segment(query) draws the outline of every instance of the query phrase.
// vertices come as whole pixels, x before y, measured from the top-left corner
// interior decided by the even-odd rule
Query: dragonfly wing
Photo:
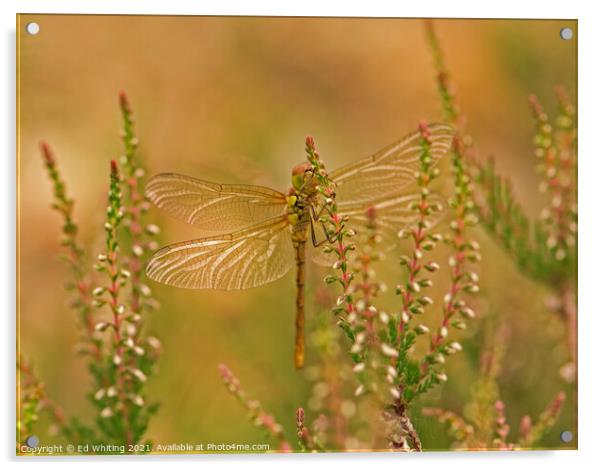
[[[384,252],[389,251],[397,245],[399,230],[418,221],[418,214],[412,206],[420,201],[420,194],[406,191],[399,191],[373,201],[371,205],[375,211],[375,217],[376,231],[382,240],[379,249]],[[368,221],[365,207],[361,204],[348,205],[346,210],[340,214],[349,218],[346,226],[355,230],[360,238],[365,232]],[[334,253],[325,253],[317,248],[312,254],[313,261],[324,266],[331,266],[337,259]],[[426,219],[430,228],[439,223],[444,216],[444,210],[431,213]],[[445,200],[440,194],[432,193],[428,197],[429,204],[436,204],[444,209],[447,205]]]
[[[238,232],[193,240],[167,246],[154,254],[149,262],[146,271],[148,277],[156,281],[173,286],[195,289],[209,289],[232,290],[245,289],[262,285],[278,279],[286,274],[295,263],[295,256],[288,222],[284,216],[279,216]]]
[[[157,175],[150,179],[145,189],[145,193],[149,200],[172,216],[188,223],[208,234],[212,234],[230,232],[251,226],[261,221],[283,214],[286,202],[284,194],[266,187],[235,184],[217,184],[182,175],[165,173]]]
[[[361,234],[367,223],[366,211],[370,206],[376,210],[376,222],[379,234],[383,239],[382,250],[394,248],[398,232],[408,225],[416,222],[418,216],[412,205],[420,200],[420,193],[415,185],[422,149],[420,143],[421,133],[414,132],[371,156],[350,164],[332,172],[330,176],[336,184],[336,197],[339,214],[349,218],[348,226]],[[454,133],[452,128],[443,124],[432,124],[428,126],[431,134],[431,151],[435,164],[445,155],[451,146]],[[320,250],[314,250],[312,257],[318,264],[331,265],[337,260],[333,254],[325,254]],[[438,203],[445,207],[445,201],[440,195],[432,194],[429,198],[431,203]],[[442,212],[431,215],[429,222],[434,225],[442,218]]]
[[[419,193],[402,192],[394,193],[373,202],[372,206],[375,211],[375,221],[378,233],[383,239],[383,249],[387,250],[394,246],[400,231],[409,225],[417,223],[419,216],[414,206],[422,200]],[[359,233],[363,232],[368,223],[368,219],[365,208],[358,205],[354,210],[350,210],[344,214],[349,217],[348,225]],[[446,201],[442,196],[436,193],[432,193],[427,197],[428,204],[440,206],[441,210],[435,211],[425,218],[429,228],[433,227],[443,218]]]
[[[388,193],[395,193],[405,186],[415,182],[415,173],[419,169],[420,157],[422,150],[420,143],[421,137],[420,132],[415,132],[386,147],[373,155],[338,169],[329,175],[337,185],[336,192],[337,205],[341,211],[345,211],[346,207],[362,203],[366,208],[375,200]],[[435,163],[443,157],[450,148],[454,133],[452,128],[443,124],[430,124],[428,128],[431,134],[431,150],[433,159]]]

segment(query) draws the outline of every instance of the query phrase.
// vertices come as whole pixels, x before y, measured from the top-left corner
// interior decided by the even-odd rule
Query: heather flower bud
[[[141,382],[145,382],[147,379],[146,375],[140,370],[138,369],[132,369],[131,371],[132,375],[136,378]]]
[[[144,405],[144,401],[142,397],[138,395],[136,395],[132,397],[132,401],[136,406],[141,407]]]
[[[382,353],[386,356],[391,357],[398,357],[399,354],[397,350],[389,345],[385,343],[384,342],[381,346]]]
[[[420,324],[415,329],[416,334],[420,335],[428,333],[430,331],[428,327],[426,325]]]
[[[95,296],[100,296],[105,292],[105,288],[101,287],[97,287],[93,290],[92,294]]]
[[[146,230],[149,234],[154,235],[156,235],[160,233],[160,230],[158,226],[154,224],[150,224],[146,226]]]
[[[460,312],[461,315],[466,318],[471,319],[475,317],[475,313],[474,312],[471,308],[467,307],[464,308],[460,310]]]
[[[430,272],[434,272],[438,270],[439,269],[439,265],[437,263],[433,262],[429,262],[424,266],[426,270],[427,270]]]
[[[100,322],[95,325],[95,331],[101,332],[106,330],[111,324],[108,322]]]

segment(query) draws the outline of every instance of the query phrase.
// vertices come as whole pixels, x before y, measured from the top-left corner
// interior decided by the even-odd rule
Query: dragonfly
[[[317,229],[322,224],[319,193],[313,167],[308,161],[293,167],[290,189],[285,193],[267,187],[244,184],[219,184],[179,174],[164,173],[151,177],[145,189],[146,198],[169,215],[198,229],[200,238],[169,245],[154,253],[146,267],[146,275],[154,281],[176,287],[194,289],[237,290],[257,287],[277,280],[296,267],[295,367],[303,368],[305,353],[305,302],[304,291],[306,267],[306,251],[311,240],[313,260],[320,264],[332,264],[333,260],[318,247],[329,239],[318,240]],[[329,173],[328,177],[335,185],[335,198],[339,215],[345,220],[345,227],[358,230],[366,226],[368,207],[376,212],[376,227],[385,239],[394,240],[400,229],[416,221],[415,203],[421,199],[416,180],[422,150],[420,132],[414,132],[371,155]],[[429,129],[433,162],[439,161],[450,148],[454,133],[448,125],[430,123]]]

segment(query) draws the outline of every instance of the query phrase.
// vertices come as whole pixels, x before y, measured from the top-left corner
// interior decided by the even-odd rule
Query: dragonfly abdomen
[[[305,239],[292,241],[296,250],[296,268],[297,266],[296,281],[297,294],[296,297],[296,315],[295,326],[296,330],[295,351],[295,364],[296,368],[302,368],[304,364],[304,351],[305,347],[304,330],[305,321],[304,306],[305,263]]]

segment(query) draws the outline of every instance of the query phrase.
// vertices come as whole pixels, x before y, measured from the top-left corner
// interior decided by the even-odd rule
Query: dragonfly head
[[[309,162],[305,162],[296,165],[293,167],[291,180],[293,188],[298,191],[302,189],[307,180],[313,178],[312,166]]]

